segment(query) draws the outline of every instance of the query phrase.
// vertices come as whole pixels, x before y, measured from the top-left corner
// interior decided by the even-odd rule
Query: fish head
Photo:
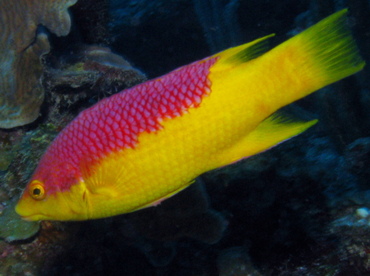
[[[29,182],[29,183],[24,191],[15,208],[15,211],[25,220],[31,221],[50,220],[66,221],[67,220],[85,220],[88,216],[88,206],[85,198],[85,194],[82,183],[73,184],[69,189],[61,190],[57,185],[56,187],[45,181],[35,178]]]

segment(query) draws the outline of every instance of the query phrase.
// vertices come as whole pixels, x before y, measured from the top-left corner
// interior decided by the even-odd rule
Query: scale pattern
[[[43,156],[35,175],[43,175],[50,179],[41,179],[50,183],[64,183],[60,190],[67,190],[77,179],[82,177],[81,167],[88,170],[102,158],[109,153],[128,148],[134,148],[138,141],[138,137],[141,132],[152,132],[159,131],[162,127],[161,122],[167,118],[172,119],[185,113],[190,108],[197,108],[201,104],[202,98],[210,93],[211,84],[208,77],[210,67],[216,62],[217,57],[196,62],[178,69],[164,76],[141,84],[112,96],[101,101],[94,106],[84,111],[70,124],[63,130]],[[52,163],[60,162],[58,171],[46,172]]]

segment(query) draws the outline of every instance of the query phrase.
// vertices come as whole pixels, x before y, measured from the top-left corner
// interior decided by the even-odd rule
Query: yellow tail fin
[[[276,96],[281,98],[281,107],[307,95],[327,85],[358,72],[364,67],[365,63],[362,59],[350,31],[347,21],[347,9],[344,9],[326,18],[294,37],[279,45],[261,57],[261,59],[266,58],[265,62],[269,64],[269,67],[285,75],[284,80],[280,78],[276,81],[280,81],[279,88],[285,88],[286,93],[280,93]]]
[[[360,55],[357,47],[353,39],[347,23],[347,19],[346,15],[348,11],[347,9],[343,9],[324,19],[292,39],[295,40],[301,44],[303,49],[311,56],[316,65],[319,69],[313,73],[314,77],[322,80],[324,85],[329,84],[351,75],[361,70],[365,64]]]

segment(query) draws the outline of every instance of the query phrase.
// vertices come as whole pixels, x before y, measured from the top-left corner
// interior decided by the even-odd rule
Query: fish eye
[[[40,200],[44,199],[46,195],[45,190],[43,183],[37,180],[33,180],[35,181],[32,181],[29,188],[29,192],[31,197],[36,200]]]

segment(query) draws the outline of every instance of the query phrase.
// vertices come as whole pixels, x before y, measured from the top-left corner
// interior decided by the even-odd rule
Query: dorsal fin
[[[252,42],[247,44],[245,48],[240,50],[240,51],[226,59],[225,62],[236,63],[244,63],[256,58],[260,56],[266,52],[270,49],[268,41],[268,37],[269,38],[275,35],[271,34],[269,35],[253,41]]]
[[[248,43],[225,50],[213,56],[216,57],[220,57],[220,62],[226,65],[235,65],[247,62],[260,56],[269,50],[268,42],[268,38],[269,38],[275,35],[271,34],[264,37],[260,38]]]

